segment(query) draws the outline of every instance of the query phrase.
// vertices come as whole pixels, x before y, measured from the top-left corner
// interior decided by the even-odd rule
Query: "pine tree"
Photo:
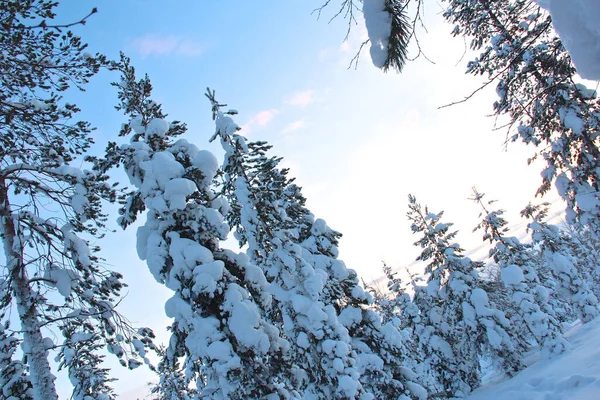
[[[358,398],[363,392],[358,376],[356,354],[352,349],[347,329],[338,320],[334,304],[326,304],[320,296],[328,278],[327,272],[308,263],[304,258],[299,236],[304,228],[312,226],[310,219],[300,225],[286,214],[285,189],[288,183],[285,170],[275,168],[280,159],[266,157],[265,153],[268,148],[264,142],[248,144],[244,137],[237,133],[240,129],[231,117],[236,111],[222,112],[221,108],[225,106],[215,100],[214,93],[209,90],[207,95],[213,106],[213,115],[216,122],[216,131],[211,140],[219,139],[225,152],[223,167],[224,177],[224,191],[232,205],[229,217],[240,245],[248,244],[247,255],[264,271],[274,297],[273,309],[269,313],[274,324],[282,329],[291,346],[287,356],[295,385],[307,395],[323,398]],[[299,218],[306,214],[300,212]]]
[[[105,218],[101,208],[103,201],[115,201],[117,193],[107,182],[108,176],[77,168],[92,144],[90,123],[75,119],[79,109],[62,97],[69,88],[83,88],[106,62],[105,56],[88,54],[85,43],[68,29],[73,25],[84,24],[88,16],[73,24],[61,25],[54,24],[56,2],[47,0],[7,1],[0,8],[0,51],[0,190],[0,232],[6,261],[2,275],[5,282],[5,306],[16,311],[21,327],[19,334],[34,398],[47,400],[58,399],[48,357],[50,351],[60,345],[43,336],[51,333],[60,338],[60,324],[84,321],[92,325],[107,346],[112,342],[121,342],[127,349],[117,356],[123,360],[136,352],[130,342],[135,335],[115,309],[123,285],[121,274],[101,268],[96,246],[90,246],[89,241],[102,237]],[[147,344],[150,337],[143,337]]]
[[[419,379],[410,368],[415,365],[414,356],[406,345],[409,341],[401,332],[392,320],[387,320],[372,307],[373,301],[371,297],[366,295],[359,283],[355,271],[347,269],[343,262],[337,258],[339,252],[337,246],[341,234],[329,228],[323,219],[317,219],[307,233],[307,238],[300,243],[304,249],[304,259],[316,268],[325,271],[329,277],[323,289],[322,299],[325,303],[334,305],[340,322],[348,329],[352,345],[357,354],[359,362],[360,381],[364,389],[377,398],[394,398],[402,395],[408,398],[425,399],[428,392],[418,383]]]
[[[165,306],[166,314],[174,320],[170,327],[171,339],[162,364],[167,367],[183,356],[186,378],[194,382],[201,398],[226,399],[258,398],[279,395],[286,399],[295,395],[288,383],[277,380],[280,352],[289,345],[280,338],[278,330],[263,319],[260,302],[268,302],[269,298],[265,291],[266,281],[261,271],[250,263],[247,257],[220,248],[218,244],[228,236],[229,228],[222,215],[227,205],[210,186],[218,168],[216,158],[209,152],[201,150],[184,139],[174,140],[186,131],[186,125],[177,121],[167,122],[160,106],[151,99],[152,87],[148,76],[138,81],[128,58],[122,56],[121,62],[114,66],[122,72],[122,81],[115,84],[119,91],[119,108],[130,118],[123,126],[119,136],[130,136],[130,142],[119,147],[114,142],[108,146],[106,159],[97,160],[97,168],[104,171],[122,163],[134,188],[122,205],[120,223],[124,228],[129,225],[146,210],[146,223],[137,230],[138,252],[156,280],[175,293]],[[257,299],[251,293],[258,288],[261,298]]]
[[[545,220],[547,213],[547,205],[535,206],[531,204],[522,211],[522,215],[532,219],[528,227],[532,232],[532,238],[540,247],[541,257],[547,269],[549,269],[557,282],[557,290],[555,295],[564,299],[572,308],[575,312],[574,314],[584,322],[588,322],[598,316],[598,300],[591,290],[579,271],[585,268],[580,265],[577,269],[577,265],[585,262],[585,258],[578,255],[580,249],[568,234],[561,231],[558,227],[548,224]]]
[[[150,384],[152,397],[153,400],[192,400],[198,395],[197,390],[190,388],[190,380],[185,374],[180,365],[179,361],[175,358],[169,356],[167,349],[163,347],[158,347],[157,353],[161,360],[157,366],[156,370],[159,380],[156,384]]]
[[[17,348],[21,341],[17,338],[15,334],[9,331],[10,325],[7,320],[0,325],[0,399],[5,400],[34,400],[31,381],[27,372],[27,365],[21,361],[14,359]]]
[[[514,237],[506,236],[508,223],[503,216],[504,210],[489,211],[483,201],[483,195],[475,190],[473,200],[481,206],[483,219],[474,230],[482,229],[484,231],[483,240],[488,241],[494,245],[490,251],[490,257],[497,263],[501,270],[501,278],[516,305],[519,312],[513,316],[513,323],[517,326],[525,326],[542,348],[542,354],[546,357],[560,354],[568,348],[569,344],[563,337],[560,325],[555,317],[553,309],[549,302],[548,289],[541,284],[538,271],[540,265],[533,250]]]
[[[499,99],[494,103],[495,115],[507,115],[509,119],[509,136],[512,141],[521,140],[536,147],[537,151],[532,159],[541,158],[548,164],[542,175],[542,183],[537,192],[542,196],[555,184],[561,197],[567,202],[567,222],[582,224],[591,228],[596,235],[600,232],[599,215],[600,155],[597,132],[600,121],[599,105],[596,99],[596,92],[575,81],[576,71],[566,50],[553,29],[550,16],[533,1],[513,0],[480,0],[476,1],[448,0],[448,7],[443,16],[455,26],[453,35],[471,37],[471,48],[480,52],[476,59],[468,63],[467,72],[476,75],[487,75],[489,79],[486,85],[494,83]]]
[[[66,368],[71,382],[74,388],[72,395],[72,400],[113,400],[117,398],[109,382],[117,380],[109,375],[109,369],[102,367],[102,363],[105,356],[99,353],[104,346],[102,338],[93,325],[78,320],[75,324],[69,322],[61,328],[66,339],[56,359],[59,364],[58,370]],[[140,349],[142,353],[145,346],[141,344]]]
[[[481,372],[480,359],[485,355],[491,354],[496,357],[509,374],[515,372],[523,367],[518,355],[523,349],[519,342],[515,340],[510,324],[503,313],[490,304],[487,294],[482,288],[477,271],[482,265],[469,259],[462,254],[463,250],[457,243],[453,243],[456,233],[449,230],[452,224],[440,222],[443,213],[435,214],[420,206],[414,196],[409,196],[409,208],[408,217],[412,224],[411,230],[423,236],[415,244],[423,249],[417,260],[428,262],[425,271],[428,276],[426,290],[416,292],[415,302],[420,309],[424,325],[417,329],[418,338],[430,363],[445,395],[452,397],[464,397],[481,383]]]

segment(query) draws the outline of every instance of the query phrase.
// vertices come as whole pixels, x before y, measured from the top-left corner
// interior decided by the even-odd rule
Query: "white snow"
[[[363,13],[370,43],[370,53],[373,64],[378,68],[382,68],[387,58],[389,39],[391,32],[392,19],[390,14],[385,9],[385,0],[363,0]]]
[[[571,350],[550,360],[542,360],[522,371],[511,379],[499,383],[487,385],[474,391],[466,400],[595,400],[599,398],[600,392],[600,349],[597,338],[600,337],[600,317],[582,326],[578,324],[569,335],[569,340],[572,345]],[[488,381],[493,382],[494,376]]]
[[[538,3],[549,11],[552,17],[554,27],[569,53],[580,76],[586,79],[595,80],[600,80],[600,2],[596,0],[538,0]]]
[[[187,201],[187,197],[194,193],[197,189],[196,184],[190,180],[185,178],[176,178],[169,181],[165,186],[164,195],[163,195],[168,205],[170,210],[181,210],[185,209]]]
[[[522,282],[524,278],[523,271],[517,265],[511,264],[513,265],[509,265],[501,270],[501,278],[504,283],[510,285],[517,285]]]
[[[147,141],[150,137],[155,136],[163,137],[167,133],[169,129],[169,123],[162,119],[158,119],[156,118],[151,120],[145,130],[146,137]]]
[[[209,151],[205,150],[200,150],[196,155],[193,162],[194,166],[201,170],[205,180],[209,182],[214,178],[217,172],[219,167],[219,163],[217,159],[214,154]]]

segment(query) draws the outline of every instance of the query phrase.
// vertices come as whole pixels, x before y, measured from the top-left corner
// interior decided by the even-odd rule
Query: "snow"
[[[600,2],[596,0],[538,0],[539,4],[550,12],[554,27],[569,53],[580,76],[586,79],[595,80],[600,80]]]
[[[214,178],[217,172],[219,167],[219,163],[217,159],[214,154],[209,151],[205,150],[201,150],[195,155],[193,162],[194,166],[201,170],[205,180],[209,182]]]
[[[373,64],[378,68],[382,68],[387,58],[389,38],[391,33],[392,23],[391,15],[385,9],[386,0],[363,0],[363,13],[365,20],[365,24],[368,32],[368,36],[371,44],[370,49],[370,53]]]
[[[572,348],[567,352],[550,360],[539,361],[519,373],[513,378],[499,383],[487,385],[476,390],[466,399],[469,400],[597,400],[600,392],[600,348],[597,343],[597,339],[600,335],[600,317],[582,326],[577,326],[569,333],[569,338]],[[495,377],[488,377],[490,382],[494,381]]]
[[[47,286],[55,287],[58,291],[63,297],[68,298],[71,294],[72,288],[77,282],[80,278],[78,274],[74,271],[67,269],[62,269],[48,268],[45,273],[44,278],[49,280],[53,282],[47,282]]]
[[[509,265],[501,270],[501,278],[504,283],[508,285],[517,285],[522,282],[524,278],[523,271],[517,265],[511,264],[513,265]]]
[[[168,205],[170,210],[181,210],[185,209],[187,201],[187,197],[194,193],[197,189],[196,184],[190,180],[185,178],[176,178],[171,180],[165,185],[164,194],[164,198]]]
[[[169,129],[169,123],[162,119],[155,118],[150,121],[145,129],[146,139],[147,140],[153,136],[163,137],[167,133]]]

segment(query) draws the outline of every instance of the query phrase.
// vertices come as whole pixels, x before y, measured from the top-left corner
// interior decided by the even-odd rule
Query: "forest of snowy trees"
[[[548,360],[570,350],[564,330],[576,321],[589,322],[598,316],[600,289],[600,106],[596,92],[581,83],[572,59],[553,29],[551,15],[532,0],[443,0],[444,17],[453,27],[452,35],[464,37],[479,56],[467,62],[467,73],[484,76],[496,88],[495,115],[509,118],[506,127],[510,140],[528,143],[545,164],[537,194],[520,212],[528,232],[526,239],[512,236],[503,210],[474,188],[471,199],[481,216],[473,225],[490,252],[484,261],[471,260],[456,239],[452,223],[441,210],[432,210],[410,195],[406,211],[422,272],[406,274],[397,266],[379,265],[387,287],[369,286],[338,257],[341,234],[308,209],[302,190],[266,141],[249,141],[236,121],[237,110],[228,108],[211,88],[205,92],[206,110],[211,110],[215,127],[209,141],[222,145],[223,160],[181,136],[188,130],[184,122],[172,120],[153,95],[150,77],[138,73],[125,53],[117,61],[88,51],[86,43],[69,29],[85,24],[97,11],[69,24],[55,24],[57,2],[50,0],[4,0],[0,6],[0,235],[4,251],[0,281],[0,399],[58,400],[55,371],[67,370],[74,400],[105,400],[118,398],[110,383],[127,373],[108,369],[103,360],[115,356],[124,369],[148,368],[158,375],[149,398],[160,400],[223,399],[444,399],[465,397],[481,385],[485,365],[510,377],[528,366],[523,354],[535,348]],[[117,310],[126,285],[121,271],[108,269],[102,259],[102,238],[112,234],[106,221],[114,221],[137,236],[137,256],[147,264],[147,273],[172,293],[163,309],[171,320],[168,343],[157,343],[152,327],[135,326]],[[411,56],[409,46],[416,40],[425,0],[329,0],[325,3],[351,22],[363,12],[366,23],[370,58],[378,68],[400,72]],[[103,70],[113,74],[116,107],[123,115],[123,123],[101,155],[89,155],[94,121],[78,121],[79,108],[68,100],[71,92],[84,89],[92,77]],[[540,198],[555,190],[564,202],[566,223],[558,226],[549,223],[548,204]],[[128,179],[125,187],[113,179],[120,170]],[[240,246],[229,249],[223,242],[232,235]],[[111,204],[119,206],[118,216],[108,211]]]

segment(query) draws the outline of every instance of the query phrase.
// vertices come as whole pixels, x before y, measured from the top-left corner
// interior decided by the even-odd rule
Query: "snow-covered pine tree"
[[[476,75],[487,75],[489,79],[486,85],[495,84],[499,98],[494,104],[495,114],[509,116],[509,136],[512,141],[521,140],[536,147],[537,151],[531,159],[540,158],[548,165],[542,174],[542,183],[537,192],[542,196],[555,184],[561,197],[567,202],[567,222],[588,225],[596,235],[600,235],[600,153],[597,133],[600,125],[600,108],[596,92],[577,82],[575,69],[568,53],[553,29],[550,15],[532,0],[479,0],[475,1],[447,0],[448,6],[444,14],[445,18],[454,25],[453,35],[471,38],[471,48],[480,52],[476,59],[468,63],[467,72]]]
[[[281,367],[280,354],[288,345],[280,336],[276,328],[264,321],[261,307],[269,301],[265,278],[260,269],[250,263],[247,256],[221,249],[218,244],[228,236],[229,228],[222,215],[229,206],[211,187],[218,165],[216,158],[209,151],[202,151],[184,139],[173,140],[186,131],[186,126],[177,121],[167,122],[159,104],[151,100],[152,87],[148,76],[138,81],[128,58],[122,55],[121,62],[114,66],[122,72],[122,81],[114,84],[119,90],[119,108],[130,118],[123,126],[119,136],[129,136],[130,142],[119,147],[114,142],[108,146],[106,159],[97,161],[97,168],[103,171],[121,163],[135,188],[124,202],[120,224],[125,227],[134,222],[139,214],[146,210],[146,223],[137,230],[138,256],[145,260],[154,278],[175,293],[165,306],[167,316],[173,318],[170,343],[167,349],[165,363],[171,363],[183,356],[186,377],[195,383],[199,398],[226,399],[264,398],[275,396],[283,398],[298,397],[288,382],[278,380],[278,371]],[[253,297],[252,290],[256,290],[261,298]]]
[[[158,377],[158,382],[149,384],[152,397],[153,400],[192,400],[196,397],[198,393],[196,389],[190,387],[190,379],[185,374],[177,358],[168,356],[167,348],[160,346],[157,350],[157,355],[161,358],[156,368],[156,373]]]
[[[105,342],[125,344],[137,335],[123,321],[115,309],[123,284],[121,274],[103,269],[96,254],[99,248],[90,246],[88,241],[102,236],[105,218],[101,211],[102,200],[115,201],[116,192],[107,182],[108,176],[77,168],[92,143],[90,124],[76,119],[79,108],[63,99],[63,94],[70,88],[83,88],[91,77],[105,64],[105,56],[88,54],[86,44],[69,30],[70,26],[86,23],[87,16],[73,24],[59,25],[54,23],[56,2],[48,0],[7,0],[0,6],[0,52],[0,232],[4,253],[3,271],[5,305],[15,313],[22,326],[18,333],[28,370],[34,398],[48,400],[58,399],[48,358],[50,349],[68,345],[54,342],[45,336],[55,335],[60,338],[60,323],[90,323]],[[123,363],[130,353],[124,351],[118,354]]]
[[[452,224],[441,222],[442,213],[435,214],[418,204],[415,197],[411,195],[409,199],[409,211],[407,215],[411,223],[412,232],[423,235],[415,244],[423,249],[417,260],[427,262],[425,272],[427,276],[427,290],[417,292],[415,302],[420,309],[424,325],[416,330],[417,336],[432,369],[434,369],[444,394],[449,397],[463,397],[481,384],[481,370],[480,361],[483,356],[493,355],[509,375],[523,367],[519,357],[523,348],[516,339],[510,324],[503,312],[497,309],[490,303],[486,292],[481,287],[477,270],[483,265],[462,255],[463,250],[457,243],[453,243],[456,233],[449,230]]]
[[[21,342],[15,333],[10,331],[10,321],[6,320],[7,315],[2,311],[0,327],[0,399],[5,400],[34,400],[31,381],[27,372],[27,365],[20,360],[15,359],[15,355],[17,348]],[[6,296],[2,296],[2,301],[11,300]],[[2,304],[2,310],[6,310],[7,303]],[[2,281],[3,284],[7,281]]]
[[[341,234],[328,227],[324,220],[318,218],[312,225],[309,231],[300,229],[307,236],[302,242],[304,260],[316,268],[327,272],[328,278],[323,290],[322,300],[327,304],[333,304],[339,316],[339,321],[348,329],[353,347],[357,352],[359,363],[360,381],[367,392],[378,398],[395,398],[402,396],[418,399],[427,399],[427,391],[418,383],[419,379],[410,369],[415,363],[414,356],[406,345],[410,340],[402,334],[394,320],[385,320],[372,306],[372,297],[367,297],[357,278],[355,271],[347,269],[343,262],[337,258],[339,253],[337,246]]]
[[[542,346],[542,355],[546,357],[560,354],[568,348],[569,344],[563,337],[560,324],[555,317],[554,311],[550,303],[548,290],[540,281],[538,270],[540,263],[534,250],[521,242],[518,238],[507,236],[508,228],[508,223],[503,216],[504,210],[488,210],[483,201],[483,194],[474,189],[474,195],[473,200],[481,206],[482,221],[476,226],[475,230],[484,230],[483,241],[489,241],[493,246],[490,250],[489,255],[500,268],[501,278],[514,302],[517,306],[518,314],[513,315],[513,324],[517,327],[526,327],[533,337]],[[526,335],[525,331],[520,334]]]
[[[326,304],[322,299],[322,291],[330,277],[324,269],[316,268],[303,258],[303,248],[300,244],[300,232],[298,224],[285,214],[284,190],[289,182],[286,176],[286,171],[277,169],[278,158],[267,158],[265,153],[268,148],[264,142],[250,144],[238,133],[240,129],[230,116],[238,113],[233,110],[225,112],[220,109],[225,106],[215,100],[214,93],[209,90],[207,95],[213,107],[213,116],[216,122],[216,130],[210,141],[219,139],[226,154],[223,165],[224,179],[224,191],[232,205],[229,217],[240,245],[248,244],[247,254],[264,271],[274,298],[274,310],[269,313],[274,324],[281,328],[292,345],[288,354],[297,387],[301,389],[305,396],[315,396],[319,398],[358,398],[364,393],[359,378],[357,354],[353,349],[348,331],[338,320],[338,316],[334,304]],[[314,225],[310,220],[303,223],[304,227]]]
[[[307,390],[323,397],[332,396],[353,397],[350,382],[356,379],[356,361],[361,377],[359,381],[367,391],[377,397],[399,396],[402,392],[418,398],[424,396],[424,390],[411,380],[415,376],[403,365],[406,353],[399,335],[392,326],[381,325],[381,317],[367,307],[371,300],[359,284],[356,273],[339,260],[337,245],[340,234],[328,227],[323,219],[317,219],[305,208],[305,200],[299,187],[289,178],[287,169],[278,169],[280,158],[266,156],[270,146],[263,142],[247,142],[237,131],[237,126],[210,92],[206,94],[211,101],[217,122],[217,132],[213,138],[219,137],[226,152],[223,170],[225,174],[224,190],[232,205],[228,218],[235,229],[240,245],[248,245],[247,252],[259,266],[264,269],[274,291],[275,309],[273,322],[283,330],[292,343],[298,343],[296,349],[291,348],[292,362],[299,371],[304,371],[308,383]],[[328,318],[315,324],[313,311],[320,309]],[[345,350],[334,355],[328,349],[336,340]],[[319,352],[325,352],[332,364],[318,363]],[[312,311],[300,309],[300,302],[305,303]],[[310,353],[312,359],[306,360],[296,358]],[[316,382],[328,382],[332,382],[319,388]]]
[[[546,267],[555,278],[557,285],[554,295],[561,297],[568,303],[575,312],[570,318],[577,317],[587,323],[598,315],[598,300],[591,290],[586,281],[582,277],[580,270],[587,270],[586,266],[580,265],[587,261],[585,257],[579,255],[581,249],[578,245],[566,232],[562,232],[557,226],[548,224],[545,220],[547,216],[547,204],[536,206],[530,204],[521,212],[522,216],[532,219],[528,226],[532,233],[532,240],[538,244],[541,258]]]
[[[113,400],[117,398],[109,382],[117,380],[109,375],[109,369],[103,367],[102,363],[105,357],[101,352],[104,346],[104,338],[96,331],[95,326],[84,321],[67,321],[61,329],[65,338],[65,342],[56,358],[59,363],[59,369],[67,368],[70,381],[73,386],[72,400]]]
[[[597,298],[600,299],[600,261],[600,244],[590,230],[584,227],[565,224],[563,228],[568,238],[568,242],[572,246],[571,253],[577,255],[577,261],[576,266],[581,276],[585,278],[590,288]]]
[[[387,310],[381,313],[385,320],[392,320],[398,317],[397,325],[401,331],[406,331],[411,339],[414,338],[414,331],[416,323],[420,323],[420,312],[418,308],[414,303],[410,295],[407,290],[408,288],[393,270],[391,267],[384,263],[383,268],[384,275],[388,280],[387,286],[389,293],[389,298],[384,301],[384,305]],[[419,277],[415,274],[409,272],[407,267],[406,271],[410,280],[409,283],[412,287],[414,294],[423,287],[417,285]],[[378,304],[378,307],[382,307],[382,304]]]

